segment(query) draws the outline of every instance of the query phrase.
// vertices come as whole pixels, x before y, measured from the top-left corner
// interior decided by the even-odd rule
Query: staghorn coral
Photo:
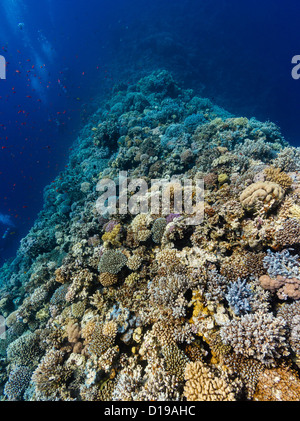
[[[247,280],[242,280],[239,278],[235,283],[231,282],[228,287],[225,297],[230,307],[237,316],[247,313],[251,311],[251,307],[249,299],[252,295],[251,289],[247,284]]]

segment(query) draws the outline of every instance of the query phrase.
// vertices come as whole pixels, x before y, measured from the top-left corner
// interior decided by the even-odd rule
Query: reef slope
[[[90,119],[75,142],[67,167],[44,192],[44,207],[31,230],[22,241],[16,257],[1,269],[0,311],[5,320],[5,330],[0,341],[1,363],[1,391],[3,400],[173,401],[192,400],[299,400],[300,286],[299,258],[300,228],[300,191],[299,186],[300,150],[288,145],[276,124],[232,115],[209,100],[179,86],[168,72],[162,69],[129,86],[120,84],[114,88],[113,95]],[[169,180],[170,211],[165,212],[163,200],[157,212],[102,214],[99,210],[99,182],[110,178],[116,188],[110,199],[117,205],[127,176],[127,181],[142,180],[148,187],[144,198],[148,204],[157,194],[150,180]],[[195,186],[196,180],[204,180],[203,219],[196,224],[188,222],[191,215],[176,208],[177,193],[189,193],[196,213],[200,206]],[[193,180],[195,185],[183,187],[182,180]],[[127,202],[133,195],[129,190],[125,196]]]

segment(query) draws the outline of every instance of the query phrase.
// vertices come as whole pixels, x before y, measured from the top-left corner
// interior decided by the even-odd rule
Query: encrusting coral
[[[0,339],[2,400],[132,401],[157,401],[298,400],[300,387],[300,266],[299,255],[300,233],[300,151],[288,145],[275,124],[232,115],[209,100],[179,86],[168,71],[155,71],[129,86],[120,84],[106,103],[101,103],[82,130],[70,154],[68,167],[55,179],[55,188],[45,187],[43,209],[29,233],[21,242],[16,258],[4,264],[1,275],[0,308],[6,319],[5,338]],[[143,205],[135,212],[99,212],[100,181],[110,179],[116,188],[109,198],[111,202]],[[159,204],[152,213],[150,205],[158,200]],[[131,187],[137,179],[140,183],[136,191]],[[152,179],[163,181],[159,189]],[[199,179],[204,181],[203,189],[199,187]],[[136,200],[142,191],[143,201]]]

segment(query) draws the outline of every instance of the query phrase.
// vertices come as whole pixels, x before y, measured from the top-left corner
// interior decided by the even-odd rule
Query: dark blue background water
[[[297,1],[265,0],[238,1],[234,0],[85,0],[25,0],[2,0],[0,6],[0,52],[8,63],[6,80],[0,80],[0,213],[9,215],[16,226],[1,255],[3,259],[14,254],[20,239],[27,233],[43,203],[43,189],[66,165],[68,152],[82,125],[116,83],[121,80],[130,83],[148,71],[160,68],[171,70],[178,81],[186,88],[194,88],[201,95],[207,97],[236,114],[275,122],[280,126],[286,139],[295,146],[300,146],[298,131],[300,91],[300,82],[291,77],[292,57],[300,53],[298,16],[300,9]],[[22,30],[18,23],[25,23]]]

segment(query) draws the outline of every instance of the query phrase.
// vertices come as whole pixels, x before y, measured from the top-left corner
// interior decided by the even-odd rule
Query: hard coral
[[[258,310],[256,313],[243,315],[239,320],[233,319],[220,329],[220,335],[223,342],[232,346],[235,353],[239,355],[243,355],[247,357],[253,357],[267,365],[271,364],[275,364],[276,358],[282,355],[285,356],[289,355],[288,345],[286,340],[285,321],[281,318],[276,318],[270,313],[264,313]]]
[[[210,367],[201,361],[197,361],[195,362],[191,362],[186,365],[185,376],[186,383],[184,387],[184,395],[188,401],[235,401],[240,392],[241,386],[240,384],[229,379],[228,375],[224,372],[220,372],[210,369]]]
[[[300,264],[298,259],[298,255],[292,256],[289,250],[286,249],[281,252],[273,253],[269,249],[264,259],[264,265],[267,269],[268,273],[267,275],[262,275],[259,279],[261,286],[268,290],[276,292],[280,299],[286,299],[289,297],[295,299],[300,299]]]
[[[15,401],[21,399],[24,392],[29,385],[32,373],[29,367],[23,366],[16,366],[11,372],[8,380],[5,385],[4,389],[4,393],[9,401]]]
[[[240,196],[240,200],[244,208],[248,210],[254,210],[261,207],[266,206],[269,210],[277,205],[283,200],[284,196],[284,191],[280,185],[273,182],[267,181],[265,182],[260,182],[254,183],[249,186],[244,190]]]
[[[109,273],[115,275],[120,272],[120,271],[125,265],[127,261],[126,257],[121,251],[117,250],[105,250],[100,260],[100,262],[98,268],[99,272]]]
[[[292,179],[289,175],[284,172],[282,172],[280,168],[275,168],[271,166],[271,167],[266,168],[264,171],[266,176],[266,180],[269,181],[279,184],[282,188],[286,190],[290,188],[292,184]]]
[[[254,401],[299,401],[300,385],[300,380],[297,372],[286,366],[282,365],[278,367],[270,369],[265,369],[260,375],[257,386],[254,396]]]
[[[99,281],[102,285],[106,287],[109,286],[116,284],[118,282],[118,278],[116,274],[108,273],[109,272],[104,272],[99,275]]]
[[[39,365],[34,372],[32,376],[32,380],[36,387],[36,391],[47,397],[53,396],[59,389],[67,380],[71,374],[71,370],[63,366],[63,362],[64,352],[59,350],[50,349],[42,359]]]

